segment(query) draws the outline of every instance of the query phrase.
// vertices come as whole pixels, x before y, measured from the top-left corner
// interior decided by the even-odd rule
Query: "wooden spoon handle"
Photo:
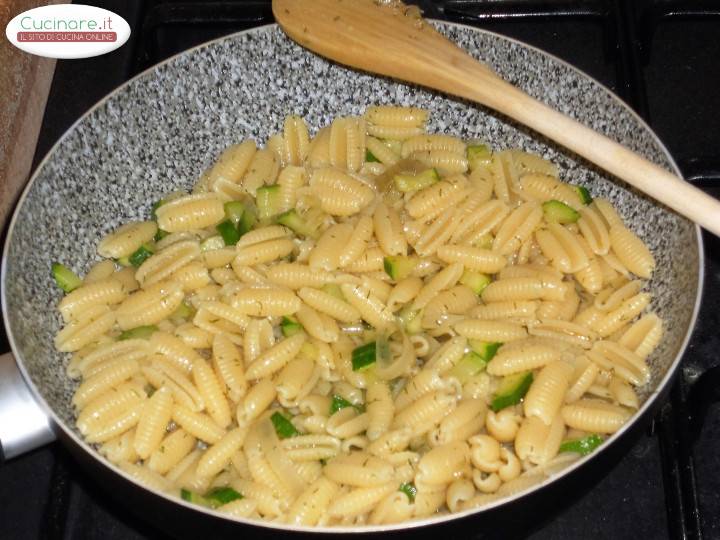
[[[720,236],[720,202],[716,199],[671,173],[605,136],[536,100],[512,85],[497,78],[492,85],[495,91],[491,98],[488,94],[488,75],[486,68],[472,75],[465,72],[462,82],[458,81],[457,95],[483,103],[557,142],[690,219],[716,235]]]

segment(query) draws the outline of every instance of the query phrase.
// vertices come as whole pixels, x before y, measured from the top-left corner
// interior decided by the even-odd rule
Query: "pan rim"
[[[645,415],[674,376],[683,357],[696,324],[701,302],[705,276],[704,266],[704,245],[700,225],[694,224],[698,253],[697,289],[693,309],[687,329],[676,354],[662,378],[639,409],[634,413],[632,421],[625,424],[594,452],[577,460],[558,472],[527,489],[480,507],[456,513],[437,515],[417,520],[385,525],[376,525],[323,527],[297,526],[234,517],[193,504],[168,494],[152,490],[103,457],[62,421],[46,401],[32,380],[20,355],[10,326],[5,324],[11,351],[24,380],[38,404],[48,416],[55,431],[59,429],[87,454],[111,471],[134,485],[170,502],[215,518],[251,526],[287,532],[325,534],[348,533],[379,533],[413,529],[461,519],[506,505],[542,489],[574,472],[607,450],[612,444],[623,436],[637,420]],[[162,61],[147,68],[126,81],[103,97],[78,118],[57,140],[38,164],[16,203],[8,226],[0,267],[0,305],[4,321],[9,320],[6,289],[6,280],[8,261],[7,254],[21,207],[40,172],[59,147],[81,123],[97,109],[122,92],[135,81],[172,62],[179,57],[226,40],[230,40],[248,34],[269,32],[278,27],[278,23],[270,23],[216,38],[175,54]],[[445,27],[454,27],[489,36],[496,40],[504,41],[538,53],[571,70],[575,75],[596,85],[628,112],[649,134],[670,163],[674,173],[684,179],[674,159],[663,142],[642,117],[605,85],[578,68],[553,54],[519,40],[494,32],[465,24],[429,19],[433,23]]]

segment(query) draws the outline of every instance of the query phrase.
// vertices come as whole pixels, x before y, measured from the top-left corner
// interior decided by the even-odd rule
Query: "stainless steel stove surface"
[[[582,69],[615,91],[649,122],[676,159],[687,179],[716,197],[720,197],[720,55],[720,5],[715,1],[665,0],[474,0],[423,1],[419,2],[428,17],[460,22],[508,35],[544,49]],[[502,531],[501,537],[528,537],[536,539],[599,538],[720,538],[720,410],[715,403],[720,395],[720,335],[720,239],[704,233],[706,252],[706,279],[703,304],[698,323],[674,387],[648,433],[641,437],[631,451],[596,485],[588,485],[584,493],[568,493],[569,500],[552,515],[523,515],[511,531]],[[88,3],[111,10],[126,18],[134,31],[128,44],[113,53],[96,58],[58,62],[35,157],[36,165],[56,140],[90,106],[132,75],[175,53],[215,37],[272,22],[270,1],[137,1],[108,0]],[[137,539],[164,538],[163,533],[130,514],[123,506],[109,502],[101,487],[78,466],[58,442],[0,466],[0,539]],[[462,538],[493,538],[493,532],[480,530],[468,519]],[[9,350],[5,336],[0,331],[0,353]]]

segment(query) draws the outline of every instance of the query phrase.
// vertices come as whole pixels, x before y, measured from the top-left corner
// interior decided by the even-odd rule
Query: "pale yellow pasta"
[[[493,250],[498,252],[503,255],[508,255],[518,250],[523,242],[527,240],[542,220],[542,210],[540,205],[534,202],[526,202],[521,205],[510,213],[507,218],[503,221],[493,241]]]
[[[195,448],[197,440],[191,435],[182,429],[177,429],[164,438],[157,449],[153,451],[147,463],[148,467],[152,470],[160,474],[166,474],[182,460]]]
[[[202,193],[182,197],[163,204],[156,209],[158,228],[168,232],[182,232],[216,225],[223,219],[225,215],[222,201],[213,193]]]
[[[225,434],[225,430],[214,422],[208,415],[192,411],[186,407],[176,404],[173,409],[172,414],[172,420],[189,434],[209,444],[214,444],[221,440]]]
[[[518,324],[510,322],[492,321],[477,319],[467,319],[456,323],[455,328],[458,334],[471,339],[475,339],[492,342],[505,342],[522,339],[527,337],[527,330],[522,326]]]
[[[301,333],[284,339],[264,352],[254,361],[247,367],[246,376],[249,379],[260,379],[276,372],[283,368],[287,363],[295,357],[306,340],[306,336]]]
[[[613,433],[619,429],[627,420],[631,413],[626,409],[603,401],[591,399],[581,399],[573,404],[564,406],[561,410],[562,417],[564,421],[569,427],[587,432],[600,433]]]
[[[357,213],[368,205],[374,199],[374,193],[371,188],[347,174],[339,170],[330,168],[323,168],[314,170],[310,180],[311,191],[318,199],[324,212],[337,216],[349,216]]]
[[[172,416],[173,404],[173,399],[171,391],[164,387],[160,387],[146,403],[143,409],[142,415],[136,429],[134,441],[134,448],[140,458],[147,459],[159,446],[166,432],[167,426]]]
[[[331,273],[327,272],[298,263],[283,263],[281,262],[270,267],[267,274],[267,280],[274,284],[292,289],[299,289],[305,287],[320,287],[333,281],[334,277]]]
[[[532,487],[579,458],[573,453],[557,454],[563,439],[616,432],[640,407],[651,373],[647,360],[662,340],[663,320],[647,310],[652,296],[643,289],[655,265],[651,253],[605,198],[586,205],[583,188],[560,181],[556,165],[520,150],[476,151],[483,142],[426,132],[427,111],[411,107],[372,106],[361,116],[337,117],[311,140],[307,123],[293,114],[260,148],[251,140],[228,146],[201,176],[190,193],[165,193],[149,221],[133,221],[102,238],[97,249],[103,260],[91,266],[80,287],[61,300],[58,307],[65,325],[55,337],[57,350],[72,353],[66,372],[79,383],[73,398],[79,432],[105,456],[140,481],[177,495],[182,488],[202,496],[214,488],[231,486],[244,497],[216,508],[228,516],[307,526],[383,525],[475,508]],[[560,201],[579,212],[576,223],[554,223],[541,206],[547,201]],[[520,380],[530,388],[518,402],[496,411],[503,389]],[[244,231],[234,246],[215,226],[229,219]],[[421,188],[406,191],[397,174],[417,177],[434,168]],[[141,246],[151,254],[136,269],[128,260]],[[417,489],[413,502],[405,492],[405,483]]]

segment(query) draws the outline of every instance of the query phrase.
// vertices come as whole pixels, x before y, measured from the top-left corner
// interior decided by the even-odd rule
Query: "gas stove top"
[[[425,0],[418,2],[427,17],[463,23],[507,35],[544,49],[585,71],[620,95],[650,124],[670,150],[688,180],[720,199],[720,62],[720,5],[715,1],[665,0],[449,0],[433,2]],[[720,369],[718,359],[720,348],[720,239],[704,233],[706,258],[704,299],[698,322],[674,386],[650,429],[624,458],[595,486],[589,486],[585,494],[570,494],[575,499],[554,515],[530,519],[519,535],[536,539],[569,538],[720,538],[720,409],[714,404],[720,395]],[[138,72],[182,50],[223,35],[273,22],[269,0],[176,1],[164,0],[137,1],[108,0],[88,3],[117,12],[130,23],[133,33],[127,45],[102,57],[58,62],[35,156],[36,165],[63,132],[84,112],[107,93]],[[100,486],[79,467],[58,442],[0,466],[0,538],[127,539],[163,538],[164,534],[108,501]],[[493,536],[486,531],[479,531],[470,521],[462,536],[469,539]],[[0,353],[9,350],[5,336],[0,331]]]

